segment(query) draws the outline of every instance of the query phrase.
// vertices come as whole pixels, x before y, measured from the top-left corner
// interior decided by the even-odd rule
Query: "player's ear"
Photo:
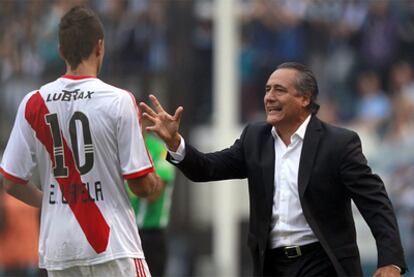
[[[58,51],[60,56],[63,60],[65,60],[64,51],[63,52],[63,48],[59,43],[58,47]]]
[[[96,46],[95,50],[96,56],[102,56],[104,52],[104,41],[103,39],[99,39]]]
[[[59,44],[58,48],[59,56],[62,58],[66,65],[67,69],[71,68],[70,64],[68,62],[65,57],[64,51],[62,46]]]

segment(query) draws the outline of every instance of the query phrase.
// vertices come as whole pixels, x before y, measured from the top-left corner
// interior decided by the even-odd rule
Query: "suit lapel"
[[[266,202],[271,208],[273,204],[274,184],[275,154],[274,141],[273,137],[271,133],[271,127],[266,129],[266,131],[261,149],[261,155],[263,164],[262,165],[262,171],[264,184],[265,188],[266,198]]]
[[[306,131],[303,143],[299,166],[298,177],[298,187],[300,199],[302,199],[305,191],[309,182],[314,161],[317,153],[319,141],[320,141],[322,134],[321,122],[319,120],[316,116],[312,116]]]

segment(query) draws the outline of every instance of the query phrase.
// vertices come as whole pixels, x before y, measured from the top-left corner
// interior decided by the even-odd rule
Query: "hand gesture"
[[[179,132],[178,133],[182,113],[183,111],[183,107],[178,107],[175,112],[173,116],[167,113],[161,105],[157,98],[151,94],[149,97],[155,108],[155,112],[153,109],[143,102],[139,104],[144,113],[141,115],[146,119],[153,124],[145,128],[147,131],[151,131],[155,133],[166,143],[168,148],[173,151],[176,151],[180,143],[181,138]]]

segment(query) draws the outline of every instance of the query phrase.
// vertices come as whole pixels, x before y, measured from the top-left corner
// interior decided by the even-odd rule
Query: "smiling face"
[[[264,103],[266,114],[266,122],[277,127],[277,129],[283,128],[294,129],[298,128],[310,113],[307,108],[310,102],[309,96],[300,94],[295,87],[295,82],[298,71],[294,69],[286,68],[281,68],[273,72],[270,76],[266,84]]]

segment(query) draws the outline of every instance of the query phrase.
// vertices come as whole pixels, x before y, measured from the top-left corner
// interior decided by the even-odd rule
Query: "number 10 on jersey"
[[[77,168],[81,175],[88,173],[92,169],[94,162],[94,151],[88,118],[84,113],[77,111],[72,116],[69,122],[69,131],[72,149]],[[50,129],[53,141],[53,152],[55,163],[53,171],[55,177],[68,177],[68,169],[65,163],[62,134],[58,119],[57,113],[50,113],[45,116],[46,122]],[[84,146],[84,164],[80,165],[77,128],[76,127],[76,122],[80,123],[82,127],[82,131]]]

